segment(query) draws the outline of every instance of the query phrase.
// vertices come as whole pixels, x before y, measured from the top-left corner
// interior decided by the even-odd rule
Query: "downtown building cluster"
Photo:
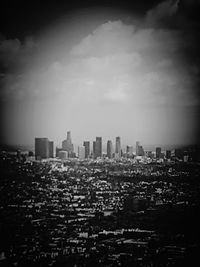
[[[96,137],[96,140],[92,142],[92,148],[89,141],[84,141],[82,146],[78,146],[78,154],[78,158],[83,159],[87,159],[91,158],[96,159],[104,157],[111,158],[119,159],[125,155],[130,156],[134,155],[134,151],[133,146],[126,146],[126,150],[123,154],[121,143],[121,138],[118,136],[115,141],[115,148],[112,141],[110,140],[107,141],[106,149],[106,153],[103,153],[102,137]],[[41,159],[54,158],[54,146],[53,141],[49,141],[47,137],[43,138],[35,138],[35,158],[39,160]],[[73,158],[77,157],[77,155],[74,150],[74,146],[72,142],[71,134],[68,130],[66,139],[62,141],[62,148],[56,147],[56,157],[62,159]],[[136,141],[136,156],[145,156],[144,150],[139,141]]]
[[[95,141],[91,142],[87,140],[88,141],[83,141],[83,145],[78,146],[78,153],[75,152],[74,145],[72,141],[71,132],[68,130],[66,139],[62,141],[62,147],[56,147],[54,154],[54,145],[53,141],[49,141],[48,138],[35,138],[35,159],[38,160],[46,159],[55,157],[59,159],[64,160],[71,158],[79,158],[80,160],[89,159],[113,159],[117,160],[125,158],[148,158],[160,160],[164,159],[169,160],[173,157],[181,159],[187,162],[188,158],[188,154],[184,156],[183,152],[179,149],[175,149],[174,151],[166,150],[165,153],[162,152],[161,147],[156,147],[154,151],[145,151],[143,147],[139,141],[136,141],[135,150],[132,145],[127,145],[125,149],[122,149],[121,139],[118,135],[115,139],[115,144],[110,140],[107,141],[106,146],[106,153],[103,152],[103,146],[102,137],[98,136]]]

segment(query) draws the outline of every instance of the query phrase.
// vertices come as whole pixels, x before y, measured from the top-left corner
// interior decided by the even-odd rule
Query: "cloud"
[[[169,18],[171,19],[171,17],[175,15],[178,10],[179,0],[167,0],[165,1],[160,3],[156,6],[147,12],[146,17],[146,24],[149,26],[157,26],[164,21]]]
[[[19,101],[23,99],[32,99],[45,100],[62,97],[70,106],[70,102],[77,101],[78,98],[88,103],[94,102],[100,104],[111,102],[116,102],[129,103],[130,98],[135,105],[143,104],[156,104],[161,101],[165,105],[176,103],[177,97],[172,98],[174,87],[180,85],[184,86],[177,69],[177,65],[179,49],[182,44],[182,39],[178,32],[165,29],[141,28],[136,28],[132,25],[128,25],[119,20],[115,21],[109,21],[99,26],[90,34],[82,39],[69,51],[68,56],[69,60],[64,61],[60,58],[56,61],[46,62],[38,69],[26,70],[19,74],[6,75],[3,79],[4,98],[13,98]],[[23,46],[18,40],[3,41],[2,50],[8,51],[13,51],[17,56],[21,55],[20,64],[21,66],[24,57],[28,62],[32,57],[26,57],[25,55],[32,52],[38,46],[33,40],[28,39]],[[163,7],[161,4],[156,10],[157,14]]]
[[[0,71],[3,72],[17,71],[20,72],[22,67],[23,69],[27,67],[27,65],[30,65],[30,61],[34,54],[37,53],[38,45],[38,43],[32,38],[34,37],[26,37],[23,43],[18,39],[9,39],[11,40],[2,39],[0,42]]]
[[[89,35],[82,39],[80,43],[74,46],[71,51],[71,55],[82,56],[88,56],[86,55],[94,56],[111,55],[116,53],[120,53],[128,51],[131,49],[129,39],[134,31],[134,27],[132,25],[128,25],[124,26],[123,22],[119,20],[117,21],[109,21],[101,25],[94,30],[92,34]]]
[[[0,93],[3,101],[18,107],[26,106],[28,115],[36,121],[39,116],[43,125],[49,124],[49,130],[54,120],[58,128],[68,123],[76,126],[85,124],[94,125],[94,129],[103,129],[102,125],[109,124],[111,120],[116,129],[120,123],[126,128],[131,126],[125,122],[124,118],[130,115],[135,124],[140,117],[141,133],[147,125],[156,128],[159,120],[161,127],[167,131],[166,126],[171,120],[171,127],[176,128],[176,120],[180,119],[184,126],[184,113],[187,107],[195,108],[200,104],[197,95],[199,68],[196,60],[186,60],[185,51],[190,55],[194,45],[190,43],[191,38],[185,38],[186,34],[181,27],[168,27],[170,19],[177,17],[179,1],[166,1],[159,4],[148,12],[137,24],[126,24],[122,18],[101,23],[91,31],[77,36],[71,47],[68,43],[72,41],[66,32],[66,37],[59,39],[55,32],[48,40],[29,38],[22,42],[17,39],[13,40],[2,40],[0,47],[0,57],[3,67],[0,76],[2,89]],[[62,40],[62,54],[59,45],[52,45],[51,38],[57,44]],[[184,130],[183,125],[180,131]],[[189,124],[188,119],[185,124]]]

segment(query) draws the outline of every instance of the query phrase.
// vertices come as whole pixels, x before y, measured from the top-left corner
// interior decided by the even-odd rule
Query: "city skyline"
[[[63,158],[63,152],[67,152],[67,158],[73,158],[77,156],[81,155],[80,158],[85,159],[91,158],[96,159],[101,157],[107,155],[108,158],[113,158],[118,159],[126,155],[145,156],[146,151],[149,156],[154,151],[157,158],[160,158],[161,152],[165,151],[166,155],[170,155],[171,151],[175,151],[183,148],[184,146],[158,144],[150,145],[144,144],[140,141],[136,141],[130,144],[125,143],[121,143],[121,137],[119,136],[115,137],[115,142],[114,146],[112,140],[106,140],[102,139],[99,135],[94,142],[94,140],[84,140],[78,144],[74,144],[72,141],[71,131],[67,131],[67,138],[60,141],[60,145],[54,144],[54,141],[50,141],[47,137],[35,137],[35,154],[37,159],[37,151],[41,150],[41,155],[45,155],[44,158],[53,157],[52,154],[59,158],[59,153],[61,152]],[[37,146],[38,142],[41,144],[43,143],[43,149],[41,145]]]
[[[185,145],[199,143],[199,114],[200,100],[198,91],[199,81],[199,58],[197,34],[199,26],[199,22],[194,11],[200,5],[195,1],[175,1],[170,0],[162,1],[153,0],[146,3],[142,1],[128,1],[124,3],[120,1],[95,1],[86,1],[67,4],[49,4],[49,17],[45,11],[47,7],[44,3],[39,6],[30,5],[30,12],[25,5],[24,11],[16,5],[5,7],[5,14],[16,14],[11,18],[14,23],[9,23],[2,28],[2,36],[0,40],[0,66],[1,92],[0,96],[1,116],[1,143],[13,145],[22,144],[33,144],[34,137],[47,137],[61,147],[60,140],[64,140],[66,129],[70,129],[73,134],[73,143],[80,146],[84,140],[93,140],[97,136],[101,136],[103,140],[115,140],[116,136],[122,137],[122,144],[133,145],[138,139],[143,144]]]

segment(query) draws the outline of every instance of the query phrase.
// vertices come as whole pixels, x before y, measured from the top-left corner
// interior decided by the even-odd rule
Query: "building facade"
[[[107,142],[107,156],[108,158],[112,158],[113,150],[112,146],[112,142],[113,141],[109,140]]]
[[[71,133],[69,130],[67,133],[67,137],[62,143],[62,149],[68,152],[69,157],[73,154],[74,150],[74,147],[72,142]]]
[[[54,145],[53,141],[49,141],[49,157],[52,158],[54,157]]]
[[[38,160],[45,159],[49,158],[49,142],[48,138],[35,138],[35,159]]]
[[[96,137],[95,145],[95,149],[94,158],[102,157],[102,137]]]
[[[78,149],[78,158],[81,159],[85,159],[85,146],[79,146]]]
[[[89,158],[90,154],[90,142],[89,141],[85,141],[84,140],[83,145],[85,148],[85,158]]]
[[[158,160],[161,156],[161,147],[156,147],[156,157]]]
[[[121,142],[120,137],[116,137],[116,142],[115,153],[118,154],[119,157],[121,157]]]

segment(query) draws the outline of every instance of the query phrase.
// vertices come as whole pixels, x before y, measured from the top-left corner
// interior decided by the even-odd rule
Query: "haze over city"
[[[187,10],[193,10],[199,1],[150,1],[148,5],[137,4],[130,6],[124,4],[118,5],[92,5],[90,1],[86,1],[88,5],[64,5],[62,12],[57,8],[53,14],[54,5],[49,5],[49,16],[45,12],[42,18],[43,7],[33,9],[32,19],[37,17],[38,10],[38,22],[31,24],[27,12],[24,22],[24,28],[19,29],[20,23],[14,28],[8,25],[2,32],[0,39],[1,83],[1,142],[9,144],[33,144],[35,137],[47,137],[59,144],[66,136],[67,130],[71,130],[74,144],[79,144],[86,140],[92,141],[97,136],[102,136],[104,140],[113,139],[117,136],[121,136],[124,144],[135,144],[136,139],[145,144],[190,144],[197,143],[199,114],[199,97],[198,93],[199,75],[199,61],[197,35],[199,23]],[[18,8],[16,12],[23,14]]]

